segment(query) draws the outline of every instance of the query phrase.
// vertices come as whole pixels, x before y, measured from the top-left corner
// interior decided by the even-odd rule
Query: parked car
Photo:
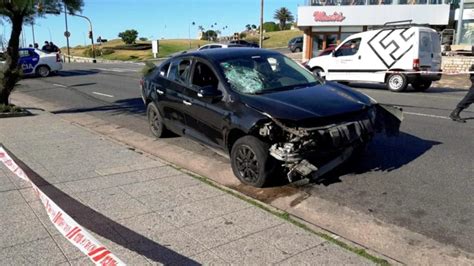
[[[62,69],[62,61],[58,53],[47,53],[43,51],[37,49],[31,48],[19,48],[19,63],[22,69],[24,75],[37,75],[41,77],[48,77],[51,73],[56,72]]]
[[[297,52],[302,52],[303,48],[303,36],[299,36],[292,39],[288,42],[288,47],[292,53]]]
[[[248,42],[244,40],[233,40],[228,43],[230,44],[237,44],[242,46],[249,47],[259,48],[259,44],[251,42]]]
[[[235,47],[233,48],[240,47],[246,47],[239,44],[230,44],[232,43],[226,44],[214,43],[212,44],[208,44],[201,46],[198,50],[212,49],[221,48],[228,48]]]
[[[393,108],[379,105],[371,98],[346,86],[321,80],[303,67],[280,53],[268,50],[248,48],[231,48],[227,49],[211,49],[180,55],[167,60],[144,76],[141,82],[141,93],[145,104],[150,129],[153,135],[159,138],[169,132],[188,137],[213,148],[219,149],[229,154],[234,175],[243,183],[261,188],[278,173],[285,172],[290,182],[306,176],[317,176],[347,159],[355,149],[362,146],[369,141],[375,133],[385,129],[385,133],[397,133],[400,125],[400,110]]]
[[[440,38],[437,32],[431,28],[409,25],[388,25],[380,29],[355,34],[350,36],[345,40],[329,55],[315,57],[307,62],[308,67],[316,74],[320,75],[327,80],[349,82],[372,82],[385,83],[388,89],[395,92],[403,92],[410,83],[413,88],[419,91],[423,91],[429,88],[432,82],[440,79],[442,74],[434,73],[430,74],[410,73],[420,71],[430,71],[437,72],[441,71],[441,59]]]

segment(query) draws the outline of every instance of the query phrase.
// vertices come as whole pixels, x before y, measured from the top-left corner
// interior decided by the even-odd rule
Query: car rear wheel
[[[50,68],[47,66],[39,66],[36,71],[37,75],[41,77],[48,77],[50,74]]]
[[[163,125],[163,120],[161,115],[158,110],[158,109],[155,103],[149,103],[147,107],[147,115],[149,126],[151,132],[155,137],[159,138],[163,137],[166,134],[167,130],[164,124]]]
[[[294,51],[295,52],[300,53],[298,52],[302,52],[302,49],[300,47],[296,47]]]
[[[389,90],[395,92],[401,92],[405,90],[407,88],[408,84],[407,79],[405,75],[401,73],[395,73],[388,76],[388,77],[386,81],[386,85]]]
[[[425,91],[429,88],[431,87],[432,81],[416,81],[411,84],[413,88],[417,91]]]
[[[270,155],[268,151],[269,145],[266,143],[253,136],[244,136],[236,141],[233,146],[231,152],[231,163],[234,174],[242,183],[256,187],[263,187],[275,172],[276,166],[275,160]]]

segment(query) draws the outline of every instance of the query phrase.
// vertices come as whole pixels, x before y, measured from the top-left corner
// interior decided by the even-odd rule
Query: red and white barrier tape
[[[389,70],[385,71],[378,71],[375,73],[387,73],[392,74],[392,73],[411,74],[433,74],[452,75],[457,75],[474,74],[474,71],[463,71],[455,72],[437,71],[394,71]]]
[[[2,146],[0,146],[0,161],[12,172],[18,177],[25,181],[29,182],[32,186],[35,193],[39,198],[45,208],[49,218],[54,225],[62,235],[82,252],[85,254],[97,265],[111,266],[116,265],[126,265],[118,257],[113,254],[103,245],[65,212],[32,182],[24,171],[19,167]]]

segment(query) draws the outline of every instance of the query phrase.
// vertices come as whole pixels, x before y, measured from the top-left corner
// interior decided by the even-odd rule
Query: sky
[[[127,29],[136,29],[139,33],[139,37],[145,37],[150,39],[175,38],[184,39],[197,37],[198,31],[197,27],[201,25],[206,29],[211,29],[211,24],[218,23],[213,27],[227,35],[244,30],[246,24],[259,24],[260,8],[260,0],[137,0],[84,0],[82,15],[89,17],[92,21],[95,40],[99,35],[104,39],[113,39],[117,38],[118,33]],[[47,40],[51,40],[60,47],[66,46],[64,15],[49,15],[44,18],[38,18],[34,28],[36,42],[41,45]],[[90,40],[87,37],[89,27],[87,21],[78,17],[68,16],[68,26],[71,33],[70,42],[71,46],[89,44]],[[296,18],[297,6],[303,4],[305,0],[265,0],[264,17],[265,21],[273,21],[273,12],[280,7],[287,7]],[[31,25],[23,28],[23,35],[27,45],[33,42]],[[9,38],[10,26],[7,22],[0,26],[0,33]],[[226,31],[221,29],[227,25]],[[196,25],[192,26],[193,21]]]

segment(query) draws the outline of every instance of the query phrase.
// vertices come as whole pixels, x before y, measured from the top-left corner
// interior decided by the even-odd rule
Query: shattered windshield
[[[277,91],[290,90],[316,85],[320,82],[309,72],[292,60],[282,55],[259,55],[257,56],[244,56],[228,59],[221,62],[220,66],[228,83],[232,89],[238,92],[248,94],[259,94]]]

